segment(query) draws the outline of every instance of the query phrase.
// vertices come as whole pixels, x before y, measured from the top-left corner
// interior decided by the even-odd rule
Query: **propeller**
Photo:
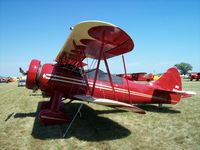
[[[19,72],[24,76],[26,76],[28,73],[28,71],[24,71],[20,66],[19,68]],[[39,88],[37,85],[33,88],[32,93],[36,93]]]
[[[24,76],[27,75],[27,71],[25,72],[20,66],[19,70],[20,74],[21,72],[23,76],[24,74]]]

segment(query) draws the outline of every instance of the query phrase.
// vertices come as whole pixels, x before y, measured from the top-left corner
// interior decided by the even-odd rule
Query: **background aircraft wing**
[[[82,60],[87,57],[95,59],[99,59],[100,49],[103,49],[103,54],[105,54],[106,58],[110,58],[128,52],[132,50],[134,46],[134,44],[132,40],[127,33],[126,34],[123,30],[116,26],[112,24],[104,22],[98,21],[85,21],[87,22],[82,22],[73,27],[72,31],[66,41],[63,47],[60,51],[55,60],[60,64],[71,64],[73,65],[78,61]],[[103,55],[102,58],[100,59],[103,59]]]

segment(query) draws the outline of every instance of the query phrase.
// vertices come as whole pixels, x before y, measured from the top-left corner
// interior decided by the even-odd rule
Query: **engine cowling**
[[[27,73],[26,86],[28,89],[33,89],[38,86],[38,82],[40,74],[41,65],[41,61],[35,59],[34,58],[31,62]]]
[[[70,70],[70,68],[65,68],[59,65],[48,63],[41,65],[41,63],[39,60],[33,59],[30,64],[27,74],[26,87],[29,89],[40,89],[46,95],[51,96],[57,91],[61,92],[63,97],[67,97],[69,98],[73,96],[74,95],[81,94],[85,94],[86,90],[86,85],[83,80],[81,74],[73,70]]]

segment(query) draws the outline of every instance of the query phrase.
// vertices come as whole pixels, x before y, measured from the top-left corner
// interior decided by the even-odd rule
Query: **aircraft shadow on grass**
[[[114,109],[112,110],[95,110],[90,107],[89,106],[84,104],[81,110],[81,117],[78,116],[73,124],[70,129],[65,138],[75,137],[79,139],[79,140],[90,141],[98,141],[111,140],[123,138],[128,136],[132,133],[128,129],[122,126],[118,123],[108,118],[101,116],[101,114],[118,113],[122,113],[127,111]],[[44,140],[53,139],[63,139],[63,135],[65,132],[69,124],[57,125],[49,125],[47,126],[40,123],[37,117],[38,115],[40,103],[39,102],[38,107],[36,112],[26,113],[16,113],[13,118],[35,117],[35,119],[32,131],[32,136],[35,138]],[[145,104],[146,105],[139,105],[137,106],[147,111],[159,113],[180,113],[180,111],[172,109],[170,108],[172,107],[162,107],[160,110],[157,106],[153,105],[149,105]],[[62,108],[65,113],[71,115],[69,116],[74,116],[77,110],[80,105],[80,103],[71,103],[70,105],[64,104]]]
[[[174,114],[177,113],[181,113],[181,111],[177,110],[176,111],[173,107],[165,106],[164,106],[160,108],[158,106],[150,104],[140,104],[136,106],[146,111],[158,113],[170,113]]]
[[[81,117],[79,116],[78,115],[75,121],[71,127],[65,138],[75,137],[79,139],[79,140],[90,141],[98,141],[111,140],[123,138],[128,136],[132,133],[129,130],[122,126],[118,123],[108,118],[101,116],[101,114],[118,113],[122,113],[127,111],[112,109],[114,110],[95,110],[90,107],[89,106],[84,104],[81,110]],[[32,131],[32,136],[35,138],[44,140],[53,139],[64,139],[63,136],[69,124],[57,125],[45,125],[41,124],[36,116],[38,116],[39,108],[39,103],[37,110],[37,112],[29,113],[16,113],[13,118],[35,117],[35,119]],[[64,112],[70,115],[70,116],[74,116],[77,110],[80,105],[80,103],[71,103],[70,106],[66,105],[63,106]]]

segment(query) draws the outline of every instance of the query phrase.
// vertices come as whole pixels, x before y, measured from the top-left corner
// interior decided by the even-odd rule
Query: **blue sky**
[[[99,20],[109,22],[118,26],[127,32],[131,37],[135,43],[135,47],[133,51],[125,55],[128,72],[134,72],[143,71],[157,73],[163,72],[177,63],[184,62],[190,63],[193,67],[193,71],[200,71],[200,1],[190,0],[135,0],[125,0],[121,1],[113,0],[103,0],[96,2],[90,0],[80,1],[76,0],[72,1],[62,0],[50,0],[46,1],[42,0],[27,1],[19,0],[0,0],[0,76],[19,76],[18,70],[19,66],[27,69],[32,58],[41,60],[43,64],[52,62],[62,47],[70,32],[69,28],[82,21],[89,20]],[[115,58],[109,61],[112,73],[118,73],[123,71],[121,58]]]

